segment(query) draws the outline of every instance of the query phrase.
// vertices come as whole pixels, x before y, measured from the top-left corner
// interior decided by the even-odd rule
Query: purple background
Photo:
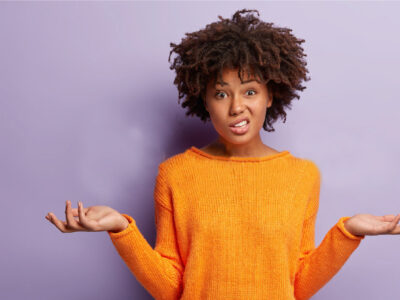
[[[317,163],[322,173],[320,207],[316,227],[316,245],[340,217],[361,213],[380,215],[399,213],[399,152],[398,131],[400,120],[398,92],[400,3],[390,2],[179,2],[18,2],[1,2],[0,7],[0,128],[1,212],[0,299],[152,299],[125,266],[105,232],[62,234],[44,218],[49,210],[65,221],[65,200],[70,199],[74,208],[79,199],[85,206],[106,205],[133,216],[146,239],[154,246],[155,236],[153,189],[158,164],[166,158],[194,145],[201,147],[217,137],[210,122],[206,127],[198,118],[188,118],[177,102],[178,94],[168,62],[170,42],[179,43],[184,33],[198,30],[221,15],[227,19],[239,8],[257,8],[262,19],[292,29],[295,35],[306,40],[304,44],[311,78],[299,101],[295,100],[284,124],[281,120],[274,124],[275,133],[262,132],[264,142],[278,150],[288,150],[295,156],[309,158]],[[366,236],[338,274],[316,294],[312,299],[395,299],[400,293],[399,235]]]

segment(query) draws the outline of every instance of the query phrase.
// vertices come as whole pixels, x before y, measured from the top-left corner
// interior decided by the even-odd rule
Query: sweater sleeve
[[[179,254],[175,232],[174,218],[170,190],[165,177],[165,171],[159,164],[158,174],[156,178],[154,193],[155,206],[156,240],[154,250],[143,236],[139,230],[134,219],[130,216],[126,214],[121,214],[129,221],[129,225],[125,230],[115,233],[107,231],[117,251],[132,273],[145,289],[156,299],[178,299],[182,288],[183,265]]]
[[[314,176],[315,180],[310,195],[305,218],[303,225],[302,237],[300,249],[300,255],[294,285],[295,296],[297,300],[309,299],[319,290],[340,270],[352,253],[359,245],[361,241],[366,236],[358,236],[351,234],[344,226],[344,222],[351,217],[341,217],[338,221],[327,233],[318,247],[315,247],[315,225],[319,204],[319,200],[321,176],[318,167],[313,163],[312,165],[316,175]]]

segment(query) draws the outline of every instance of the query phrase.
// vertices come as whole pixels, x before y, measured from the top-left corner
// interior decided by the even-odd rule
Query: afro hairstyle
[[[172,49],[169,54],[168,62],[171,62],[171,56],[173,52],[177,54],[169,68],[175,70],[176,76],[174,82],[178,89],[179,94],[178,105],[181,98],[186,97],[181,105],[188,108],[186,115],[196,115],[204,122],[210,120],[210,116],[204,105],[204,101],[208,82],[217,78],[222,82],[222,72],[224,68],[238,69],[238,77],[243,81],[242,72],[247,71],[248,75],[256,76],[266,87],[273,99],[273,103],[266,113],[263,129],[267,131],[276,131],[271,125],[280,117],[286,122],[286,116],[285,107],[291,109],[291,101],[295,98],[300,98],[296,91],[302,91],[306,88],[300,84],[311,79],[306,76],[308,72],[307,63],[303,57],[307,56],[300,45],[306,40],[297,38],[291,33],[292,29],[278,27],[273,24],[261,21],[250,12],[256,12],[259,17],[258,10],[241,9],[235,12],[231,19],[225,19],[218,15],[220,21],[207,24],[204,29],[190,33],[186,33],[186,37],[182,39],[180,44],[169,43]]]

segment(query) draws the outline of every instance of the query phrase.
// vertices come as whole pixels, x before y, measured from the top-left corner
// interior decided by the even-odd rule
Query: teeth
[[[233,126],[235,127],[239,127],[243,126],[247,124],[247,121],[245,120]]]

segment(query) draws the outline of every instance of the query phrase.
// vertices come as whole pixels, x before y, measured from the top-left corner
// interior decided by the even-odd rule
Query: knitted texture
[[[129,214],[122,214],[129,222],[129,226],[121,232],[107,232],[119,254],[134,276],[155,299],[220,300],[264,299],[275,300],[308,299],[326,284],[341,268],[365,236],[355,236],[345,229],[344,221],[351,217],[342,217],[327,233],[318,247],[315,246],[315,225],[319,204],[321,174],[316,164],[308,159],[295,157],[287,150],[263,157],[226,157],[211,155],[193,146],[185,151],[169,158],[159,164],[154,190],[155,219],[157,234],[154,249],[141,234],[134,219]]]

